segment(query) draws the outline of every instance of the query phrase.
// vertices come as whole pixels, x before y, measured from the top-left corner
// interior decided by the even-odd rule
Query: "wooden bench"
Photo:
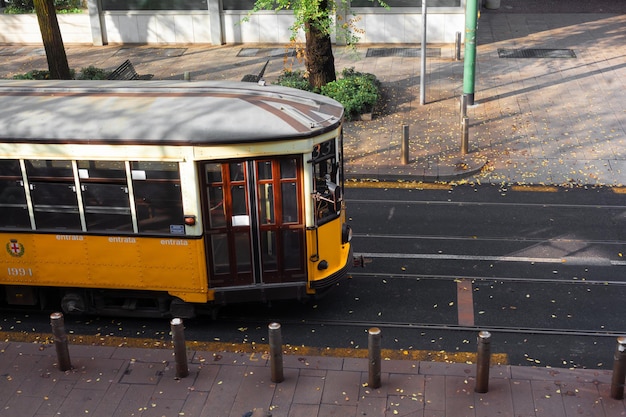
[[[111,73],[107,77],[108,80],[148,80],[153,78],[153,74],[139,75],[136,71],[133,65],[130,60],[126,60]]]
[[[240,80],[243,82],[251,82],[258,83],[263,77],[265,71],[269,63],[268,59],[258,74],[247,74]]]

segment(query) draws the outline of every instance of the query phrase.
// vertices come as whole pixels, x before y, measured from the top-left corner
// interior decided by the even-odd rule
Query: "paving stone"
[[[297,381],[293,398],[293,402],[299,404],[320,404],[324,387],[326,381],[326,377],[313,377],[300,375]]]
[[[147,384],[156,385],[161,378],[166,367],[166,364],[162,363],[135,361],[131,361],[128,365],[121,378],[119,383],[136,384]]]

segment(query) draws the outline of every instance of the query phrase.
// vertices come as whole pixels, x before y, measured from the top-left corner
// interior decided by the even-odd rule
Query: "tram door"
[[[222,287],[302,281],[306,279],[304,268],[304,229],[301,180],[302,160],[301,156],[264,160],[243,160],[223,162],[202,162],[201,171],[203,175],[205,224],[205,234],[207,238],[207,254],[210,266],[209,277],[209,287]]]

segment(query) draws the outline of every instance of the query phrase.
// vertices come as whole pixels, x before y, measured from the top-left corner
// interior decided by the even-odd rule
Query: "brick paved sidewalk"
[[[73,370],[62,372],[57,369],[55,347],[49,344],[0,342],[0,417],[94,416],[98,417],[157,416],[240,417],[256,408],[270,412],[273,417],[313,417],[402,416],[423,417],[572,416],[626,416],[626,401],[610,398],[611,371],[602,370],[575,370],[510,366],[491,366],[488,393],[474,393],[476,366],[469,364],[391,360],[382,362],[381,388],[368,388],[368,359],[284,355],[284,382],[271,383],[267,354],[189,351],[190,375],[177,380],[173,354],[170,350],[81,346],[69,346]]]

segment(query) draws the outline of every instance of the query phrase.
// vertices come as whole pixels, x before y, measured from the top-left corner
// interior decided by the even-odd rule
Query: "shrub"
[[[374,74],[357,72],[352,68],[347,68],[342,71],[340,78],[323,86],[320,91],[316,91],[323,95],[330,97],[342,104],[345,109],[346,118],[350,119],[354,116],[366,112],[370,112],[380,99],[380,83]],[[313,91],[302,71],[296,71],[294,72],[285,70],[279,77],[275,84],[309,91]]]
[[[92,66],[88,66],[90,67],[82,68],[81,70],[76,78],[76,79],[81,80],[105,80],[112,72],[99,68]]]
[[[75,70],[70,70],[73,79],[84,80],[104,80],[112,72],[92,66],[81,69],[77,76]],[[13,76],[13,79],[34,80],[47,80],[51,78],[48,70],[32,70],[24,74],[20,74]]]
[[[342,75],[343,77],[327,84],[321,88],[321,93],[338,101],[344,106],[347,119],[362,113],[371,112],[380,98],[379,83],[375,76],[372,74],[357,72],[352,68],[343,69]]]
[[[24,74],[20,74],[13,76],[13,79],[34,80],[48,80],[50,76],[49,71],[47,70],[32,70]]]
[[[304,76],[304,73],[301,71],[293,71],[285,70],[278,78],[275,84],[281,85],[282,86],[295,88],[308,91],[313,91],[308,81]]]

